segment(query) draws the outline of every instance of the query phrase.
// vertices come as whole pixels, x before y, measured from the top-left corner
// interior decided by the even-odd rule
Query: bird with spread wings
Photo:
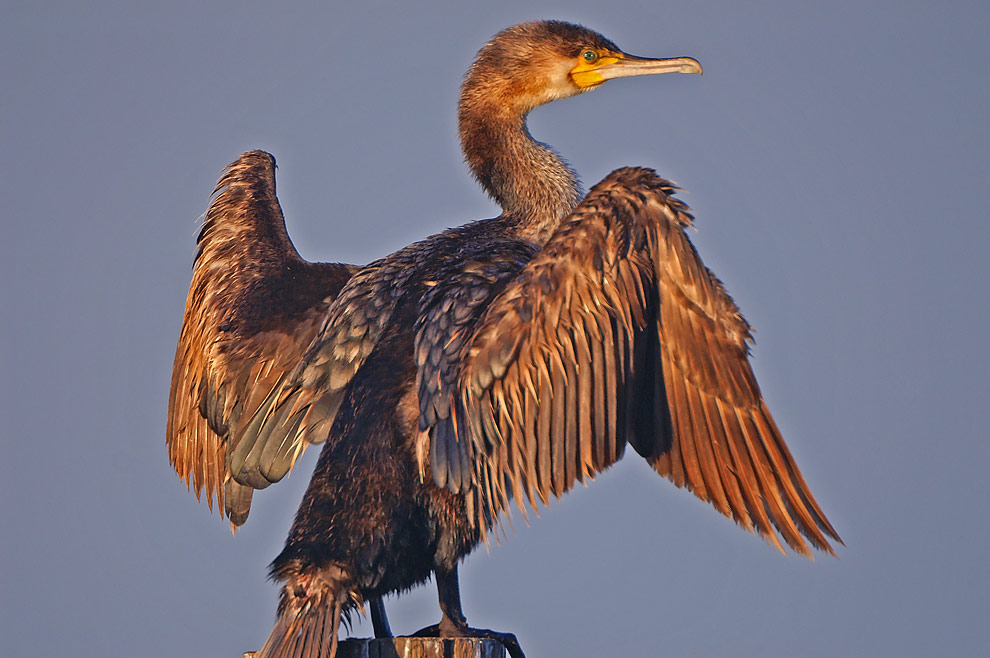
[[[440,233],[365,266],[308,263],[290,243],[275,192],[274,159],[262,151],[247,152],[225,170],[205,218],[173,371],[167,432],[170,460],[191,487],[222,507],[234,528],[247,520],[253,492],[282,479],[308,444],[325,445],[284,549],[271,568],[283,586],[277,622],[259,656],[334,656],[340,619],[369,600],[376,636],[391,635],[381,598],[436,576],[442,617],[425,635],[495,637],[515,656],[523,656],[514,635],[469,627],[460,606],[457,564],[495,527],[513,499],[522,510],[537,508],[612,465],[629,445],[658,472],[778,547],[810,555],[809,546],[832,554],[828,539],[840,540],[809,490],[760,393],[748,359],[751,330],[719,280],[704,266],[685,232],[694,220],[672,184],[648,169],[619,168],[582,196],[575,174],[551,149],[528,135],[527,112],[544,103],[593,89],[612,78],[670,72],[701,73],[693,58],[647,59],[629,55],[597,33],[568,23],[544,21],[507,28],[481,49],[462,86],[459,115],[461,141],[470,170],[502,208],[502,214]]]

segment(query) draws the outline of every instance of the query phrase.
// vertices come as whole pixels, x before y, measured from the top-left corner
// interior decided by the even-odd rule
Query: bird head
[[[510,27],[494,36],[479,52],[465,79],[462,98],[468,100],[475,95],[494,100],[498,106],[525,114],[532,109],[551,101],[576,95],[595,88],[613,78],[674,72],[702,74],[701,65],[692,58],[648,59],[627,54],[602,35],[581,26],[559,21],[536,21]]]

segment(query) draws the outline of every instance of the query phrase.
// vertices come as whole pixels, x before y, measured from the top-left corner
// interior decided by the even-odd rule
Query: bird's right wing
[[[254,490],[282,478],[306,445],[262,443],[244,425],[291,373],[314,337],[332,301],[356,268],[348,265],[307,263],[299,256],[289,240],[275,192],[274,159],[267,153],[255,151],[244,154],[227,168],[221,177],[198,239],[198,250],[172,375],[166,435],[171,463],[198,496],[204,488],[211,508],[214,496],[235,526],[245,522]]]
[[[434,479],[452,489],[472,486],[478,494],[478,520],[484,525],[506,507],[510,498],[547,501],[617,461],[628,441],[656,470],[779,547],[774,527],[796,551],[808,554],[805,538],[822,550],[831,551],[824,535],[839,539],[812,496],[765,405],[748,361],[749,327],[716,277],[704,266],[684,232],[692,222],[686,206],[673,197],[674,187],[647,169],[624,169],[614,172],[595,187],[537,255],[489,305],[462,351],[451,427],[433,430],[431,452]]]

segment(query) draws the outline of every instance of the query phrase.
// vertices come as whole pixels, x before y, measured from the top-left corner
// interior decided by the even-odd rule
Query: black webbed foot
[[[423,628],[411,634],[412,637],[428,637],[433,638],[440,637],[439,632],[439,624],[435,624]]]
[[[420,630],[413,635],[421,637],[456,638],[475,638],[496,640],[506,648],[511,658],[526,658],[515,635],[510,633],[503,633],[486,629],[469,628],[461,607],[457,569],[456,566],[449,570],[435,570],[442,619],[439,624],[433,625]]]

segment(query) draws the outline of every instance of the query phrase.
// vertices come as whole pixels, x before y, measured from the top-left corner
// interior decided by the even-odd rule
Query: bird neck
[[[502,207],[502,218],[520,238],[543,244],[580,201],[581,193],[576,173],[550,147],[533,139],[526,126],[526,110],[514,110],[503,103],[489,101],[488,94],[472,94],[467,86],[462,94],[459,115],[459,125],[462,148],[471,171],[488,194]]]

